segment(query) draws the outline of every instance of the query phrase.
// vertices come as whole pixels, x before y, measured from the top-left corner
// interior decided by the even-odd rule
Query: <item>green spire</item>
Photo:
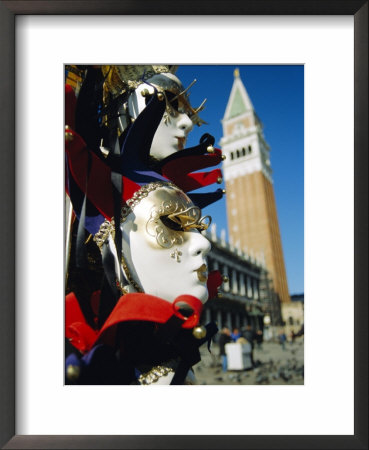
[[[232,103],[228,118],[232,118],[242,114],[246,112],[247,110],[246,106],[240,92],[239,88],[236,89]]]

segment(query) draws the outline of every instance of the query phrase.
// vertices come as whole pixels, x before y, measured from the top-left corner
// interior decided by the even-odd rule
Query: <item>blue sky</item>
[[[290,294],[300,293],[304,292],[304,70],[302,65],[246,65],[242,66],[220,65],[199,66],[180,66],[176,74],[186,87],[196,78],[197,82],[190,90],[191,103],[195,108],[207,97],[206,107],[200,116],[209,124],[199,127],[195,127],[189,137],[188,146],[196,145],[202,134],[207,132],[214,135],[217,147],[222,136],[221,122],[230,94],[234,77],[233,72],[237,66],[240,71],[240,76],[246,88],[255,110],[264,126],[264,135],[271,149],[270,155],[279,223]],[[225,199],[206,208],[206,214],[210,214],[217,225],[218,235],[223,227],[227,230]]]

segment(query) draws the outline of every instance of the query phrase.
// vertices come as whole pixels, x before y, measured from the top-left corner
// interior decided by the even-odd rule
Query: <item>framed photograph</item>
[[[1,112],[2,248],[1,269],[1,369],[0,442],[3,448],[209,448],[368,448],[367,425],[367,272],[367,159],[368,137],[367,69],[368,3],[364,1],[320,2],[232,2],[226,5],[193,2],[175,6],[165,1],[153,2],[125,2],[4,1],[0,3],[1,44],[0,91],[4,106]],[[64,290],[63,93],[65,64],[77,62],[82,64],[169,63],[184,65],[304,65],[305,107],[305,367],[305,384],[297,386],[193,386],[143,388],[134,386],[70,386],[64,384],[64,344],[63,340]]]

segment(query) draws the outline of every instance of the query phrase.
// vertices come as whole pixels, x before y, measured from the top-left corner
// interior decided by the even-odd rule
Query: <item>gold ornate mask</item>
[[[172,301],[179,295],[184,294],[194,295],[205,303],[207,297],[206,274],[207,270],[206,261],[206,256],[210,249],[210,243],[199,231],[206,230],[211,221],[210,217],[202,217],[200,209],[194,205],[188,196],[172,183],[155,182],[141,188],[127,203],[127,207],[123,210],[121,219],[122,239],[122,247],[124,259],[123,271],[129,283],[135,289]],[[106,242],[113,242],[105,240],[110,236],[114,239],[114,225],[110,222],[106,222],[102,227],[100,236],[94,238],[101,247]]]
[[[152,198],[153,203],[150,207],[149,216],[146,226],[146,230],[148,234],[156,239],[156,243],[161,247],[166,248],[170,248],[174,245],[181,245],[184,241],[185,237],[184,232],[190,231],[195,229],[200,230],[206,230],[211,222],[210,216],[201,217],[201,209],[193,205],[191,201],[183,192],[176,189],[166,190],[162,189],[153,193]]]
[[[130,214],[134,214],[135,208],[137,205],[141,204],[140,210],[142,210],[139,215],[132,216],[132,219],[142,226],[139,231],[145,230],[150,237],[154,237],[159,247],[166,248],[170,248],[174,245],[181,245],[184,241],[184,232],[194,230],[202,231],[207,229],[211,223],[211,216],[205,216],[201,217],[201,209],[194,205],[188,196],[171,182],[154,182],[142,187],[133,196],[121,210],[121,225],[125,222]],[[111,221],[105,220],[101,226],[99,232],[95,235],[94,240],[100,248],[109,235],[114,236],[114,218]],[[145,199],[144,206],[140,203]],[[149,198],[147,198],[150,193],[152,193]]]

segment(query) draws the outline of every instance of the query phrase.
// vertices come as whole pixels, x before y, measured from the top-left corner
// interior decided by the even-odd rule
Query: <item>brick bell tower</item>
[[[290,302],[275,200],[272,176],[272,171],[269,157],[270,149],[264,138],[261,122],[255,112],[253,106],[237,69],[234,73],[234,81],[222,123],[223,127],[223,137],[220,142],[223,151],[227,158],[223,164],[223,170],[227,193],[227,213],[229,234],[232,244],[250,254],[262,254],[267,268],[272,278],[275,291],[278,295],[281,302]]]

